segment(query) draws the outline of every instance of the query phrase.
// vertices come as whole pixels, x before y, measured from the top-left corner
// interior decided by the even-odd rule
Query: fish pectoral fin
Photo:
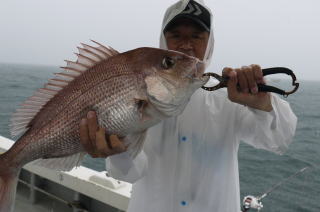
[[[146,113],[146,109],[149,103],[148,102],[146,99],[136,98],[134,98],[135,103],[137,106],[138,113],[140,114],[140,118],[141,122],[144,122],[150,120],[151,117]]]
[[[40,159],[37,160],[31,163],[34,165],[36,165],[51,169],[59,171],[69,171],[76,167],[80,166],[85,154],[84,152],[79,152],[81,153],[74,154],[70,156],[58,158]]]
[[[144,99],[134,98],[134,101],[137,106],[139,112],[142,112],[145,107],[148,103],[146,99]]]
[[[141,151],[143,147],[144,142],[146,137],[146,134],[147,130],[146,130],[139,133],[131,134],[127,135],[124,139],[125,144],[129,145],[128,146],[128,151],[131,157],[131,158],[135,158]]]

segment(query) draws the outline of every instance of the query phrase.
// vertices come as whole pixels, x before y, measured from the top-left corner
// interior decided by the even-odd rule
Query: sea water
[[[287,178],[304,167],[311,167],[301,174],[292,178],[273,191],[266,197],[262,201],[265,208],[261,211],[276,212],[320,212],[320,94],[320,82],[312,81],[300,81],[300,87],[298,92],[286,99],[290,103],[292,108],[298,119],[298,123],[295,137],[287,152],[281,156],[262,150],[255,149],[245,144],[241,144],[239,150],[239,159],[241,198],[249,194],[258,196],[269,190],[273,186]],[[4,64],[0,64],[0,135],[10,138],[9,127],[9,123],[10,117],[17,107],[38,88],[42,87],[48,79],[53,77],[53,72],[60,72],[59,68],[55,67],[28,65]],[[93,159],[87,156],[83,165],[99,171],[105,170],[104,159]],[[228,204],[228,199],[226,199],[224,204]]]

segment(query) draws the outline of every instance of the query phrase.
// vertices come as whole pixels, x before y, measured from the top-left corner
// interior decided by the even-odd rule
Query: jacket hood
[[[202,6],[209,12],[210,16],[210,33],[206,50],[203,62],[204,62],[206,67],[208,67],[211,61],[213,51],[214,47],[214,43],[213,26],[212,21],[213,23],[213,18],[211,10],[206,6],[202,0],[181,0],[171,6],[166,10],[163,20],[161,29],[160,42],[160,48],[164,49],[168,49],[164,35],[164,30],[170,21],[175,17],[180,14],[185,10],[187,6],[190,1],[194,1]],[[197,12],[198,7],[192,8]]]

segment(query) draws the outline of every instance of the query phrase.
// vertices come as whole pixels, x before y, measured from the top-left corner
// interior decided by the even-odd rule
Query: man
[[[257,65],[250,65],[239,69],[225,68],[223,74],[230,77],[227,90],[208,92],[201,89],[197,90],[181,115],[170,118],[149,129],[143,150],[133,159],[125,152],[126,148],[117,137],[113,135],[106,141],[104,131],[97,126],[96,119],[94,112],[89,112],[87,119],[83,119],[80,125],[81,129],[81,141],[88,152],[94,157],[107,157],[107,168],[110,174],[116,178],[134,183],[132,196],[129,206],[128,212],[158,212],[199,211],[236,212],[240,211],[240,200],[238,163],[237,155],[240,139],[257,148],[261,148],[281,154],[286,150],[293,137],[296,125],[296,118],[288,104],[273,94],[257,92],[257,83],[263,83],[261,68]],[[160,39],[160,47],[183,52],[203,60],[206,64],[210,63],[213,47],[212,14],[201,2],[192,0],[182,0],[170,7],[165,14]],[[236,87],[239,82],[240,88]]]

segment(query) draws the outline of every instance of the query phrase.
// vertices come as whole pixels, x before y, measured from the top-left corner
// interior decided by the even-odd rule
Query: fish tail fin
[[[4,160],[4,159],[3,155],[0,155],[0,212],[12,212],[14,207],[14,203],[19,173],[19,171],[12,171],[12,170]]]

